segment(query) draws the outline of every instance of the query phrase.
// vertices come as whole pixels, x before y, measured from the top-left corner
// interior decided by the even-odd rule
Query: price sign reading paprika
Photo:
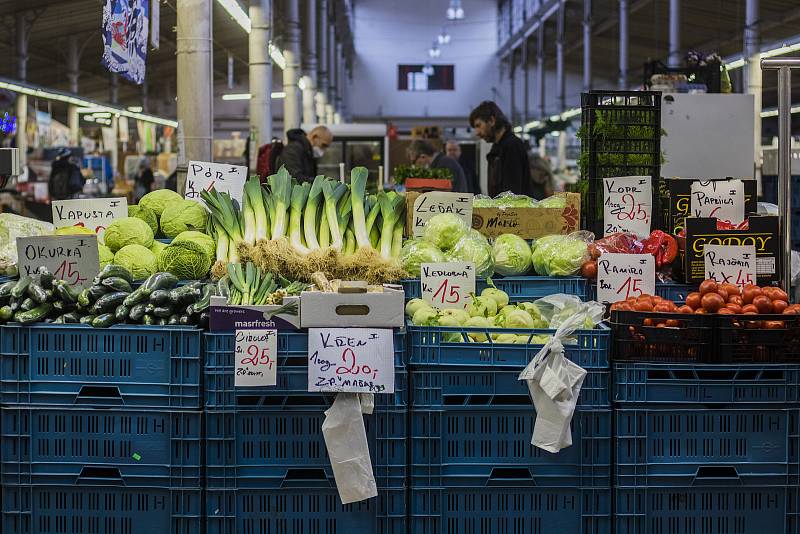
[[[652,192],[651,177],[635,176],[631,177],[604,178],[604,236],[621,232],[631,233],[641,237],[645,237],[650,234],[652,211]]]
[[[424,301],[437,309],[454,308],[464,309],[471,300],[471,296],[475,291],[475,273],[474,264],[469,262],[447,262],[445,263],[425,263],[421,265],[420,274],[421,294]]]
[[[248,330],[236,330],[235,335],[235,372],[234,383],[235,387],[248,387],[276,385],[277,366],[277,331],[273,329],[250,329]]]
[[[694,181],[691,185],[690,215],[694,217],[713,217],[737,225],[745,219],[745,204],[744,181],[736,179],[737,180],[722,180]]]
[[[35,273],[39,267],[44,267],[57,278],[65,281],[72,286],[82,287],[88,287],[99,270],[98,240],[96,235],[76,235],[74,236],[45,236],[23,237],[17,238],[17,247],[19,271],[21,275],[30,275]]]
[[[608,303],[613,303],[646,294],[655,295],[655,258],[650,254],[637,254],[603,253],[598,260],[598,273],[597,298],[599,302]]]
[[[751,245],[745,246],[719,245],[705,244],[704,249],[705,279],[713,279],[719,283],[729,283],[742,287],[748,284],[757,284],[756,253],[755,246]]]
[[[394,344],[393,331],[388,329],[344,328],[311,328],[308,332],[308,391],[315,392],[394,393]]]

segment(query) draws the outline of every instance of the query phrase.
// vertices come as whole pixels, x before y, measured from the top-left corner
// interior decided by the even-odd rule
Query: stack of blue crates
[[[328,533],[339,532],[400,534],[406,532],[407,377],[405,370],[405,336],[399,330],[395,335],[395,358],[396,376],[395,393],[375,395],[375,412],[364,417],[374,474],[379,492],[379,497],[348,505],[341,504],[321,428],[325,412],[332,404],[336,393],[307,393],[307,332],[280,332],[278,338],[278,369],[277,386],[234,388],[234,335],[230,333],[205,333],[206,507],[206,534],[262,534],[288,532]]]
[[[118,327],[102,330],[79,325],[0,325],[0,484],[2,488],[2,523],[0,529],[4,534],[40,534],[56,532],[75,534],[107,534],[132,531],[195,534],[202,531],[201,393],[201,331],[186,327]]]

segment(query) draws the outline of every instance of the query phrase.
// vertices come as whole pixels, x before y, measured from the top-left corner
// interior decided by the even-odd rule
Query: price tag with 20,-
[[[236,330],[235,335],[235,374],[234,387],[248,387],[276,385],[277,365],[277,331],[273,329],[250,329],[248,330]]]
[[[425,263],[421,265],[420,278],[422,299],[433,307],[441,309],[450,308],[465,308],[471,301],[471,294],[474,294],[476,285],[474,264],[470,262],[448,262],[444,263]]]

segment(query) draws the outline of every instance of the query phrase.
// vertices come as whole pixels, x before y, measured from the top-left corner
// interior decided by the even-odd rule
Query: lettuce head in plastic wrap
[[[522,238],[514,234],[502,234],[495,239],[492,247],[495,264],[495,271],[499,274],[505,276],[513,276],[525,274],[531,269],[531,250],[527,242]]]
[[[580,231],[567,235],[555,235],[545,236],[536,240],[532,247],[532,264],[538,275],[553,276],[567,276],[576,274],[580,269],[581,265],[590,258],[587,243],[592,241],[594,235],[589,232]]]
[[[494,273],[494,260],[492,252],[492,247],[484,236],[475,230],[471,229],[457,241],[447,255],[448,261],[472,262],[475,267],[475,275],[481,277],[491,277]]]
[[[467,225],[461,218],[454,214],[445,213],[447,214],[438,214],[430,218],[425,224],[423,238],[437,247],[442,251],[446,252],[450,250],[460,238],[468,233],[469,229]]]
[[[0,213],[0,268],[4,269],[17,264],[17,252],[16,239],[19,237],[27,237],[53,234],[55,230],[54,226],[49,223],[9,213]]]
[[[403,269],[413,276],[420,277],[421,264],[426,263],[436,263],[445,262],[446,258],[443,252],[431,242],[420,239],[412,239],[404,242],[401,253],[401,257]]]

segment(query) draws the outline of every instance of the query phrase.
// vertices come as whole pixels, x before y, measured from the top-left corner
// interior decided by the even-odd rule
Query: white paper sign
[[[650,233],[652,214],[652,192],[651,177],[632,176],[634,177],[604,178],[604,236],[620,232],[632,233],[640,237],[647,237]]]
[[[637,254],[603,253],[598,260],[598,276],[597,297],[599,302],[608,303],[614,303],[644,294],[655,295],[655,258],[650,254]]]
[[[127,199],[122,197],[110,198],[81,199],[69,200],[55,200],[51,203],[53,224],[57,228],[72,226],[82,226],[91,229],[97,233],[102,244],[102,237],[106,229],[114,220],[128,217]]]
[[[412,218],[413,224],[412,231],[414,238],[423,235],[425,225],[429,219],[438,214],[451,213],[460,217],[470,228],[472,224],[473,195],[466,193],[443,192],[428,192],[420,194],[414,201]]]
[[[276,384],[277,366],[277,331],[273,329],[249,329],[247,330],[236,330],[235,335],[235,378],[234,383],[235,387],[272,386]]]
[[[234,165],[195,161],[190,161],[188,165],[184,198],[201,202],[200,191],[209,190],[213,187],[218,192],[226,192],[242,206],[243,188],[247,178],[247,167]]]
[[[696,217],[713,217],[730,222],[736,225],[742,222],[745,218],[745,205],[744,184],[742,180],[737,179],[733,180],[722,180],[694,181],[691,185],[690,215]]]
[[[35,273],[40,266],[44,266],[56,278],[64,280],[71,286],[88,287],[99,271],[99,258],[97,237],[93,235],[79,235],[75,236],[45,236],[23,237],[17,238],[18,263],[20,275],[30,275]]]
[[[420,279],[421,287],[421,293],[423,300],[432,306],[439,309],[452,308],[464,309],[471,301],[470,294],[475,292],[475,273],[474,264],[470,262],[448,262],[444,263],[421,263]]]
[[[713,279],[720,283],[729,283],[741,286],[757,283],[756,256],[755,246],[751,245],[744,246],[718,245],[705,244],[704,249],[705,279]]]
[[[388,329],[345,328],[310,328],[308,332],[308,392],[326,391],[333,392],[394,393],[394,344],[393,331]]]

